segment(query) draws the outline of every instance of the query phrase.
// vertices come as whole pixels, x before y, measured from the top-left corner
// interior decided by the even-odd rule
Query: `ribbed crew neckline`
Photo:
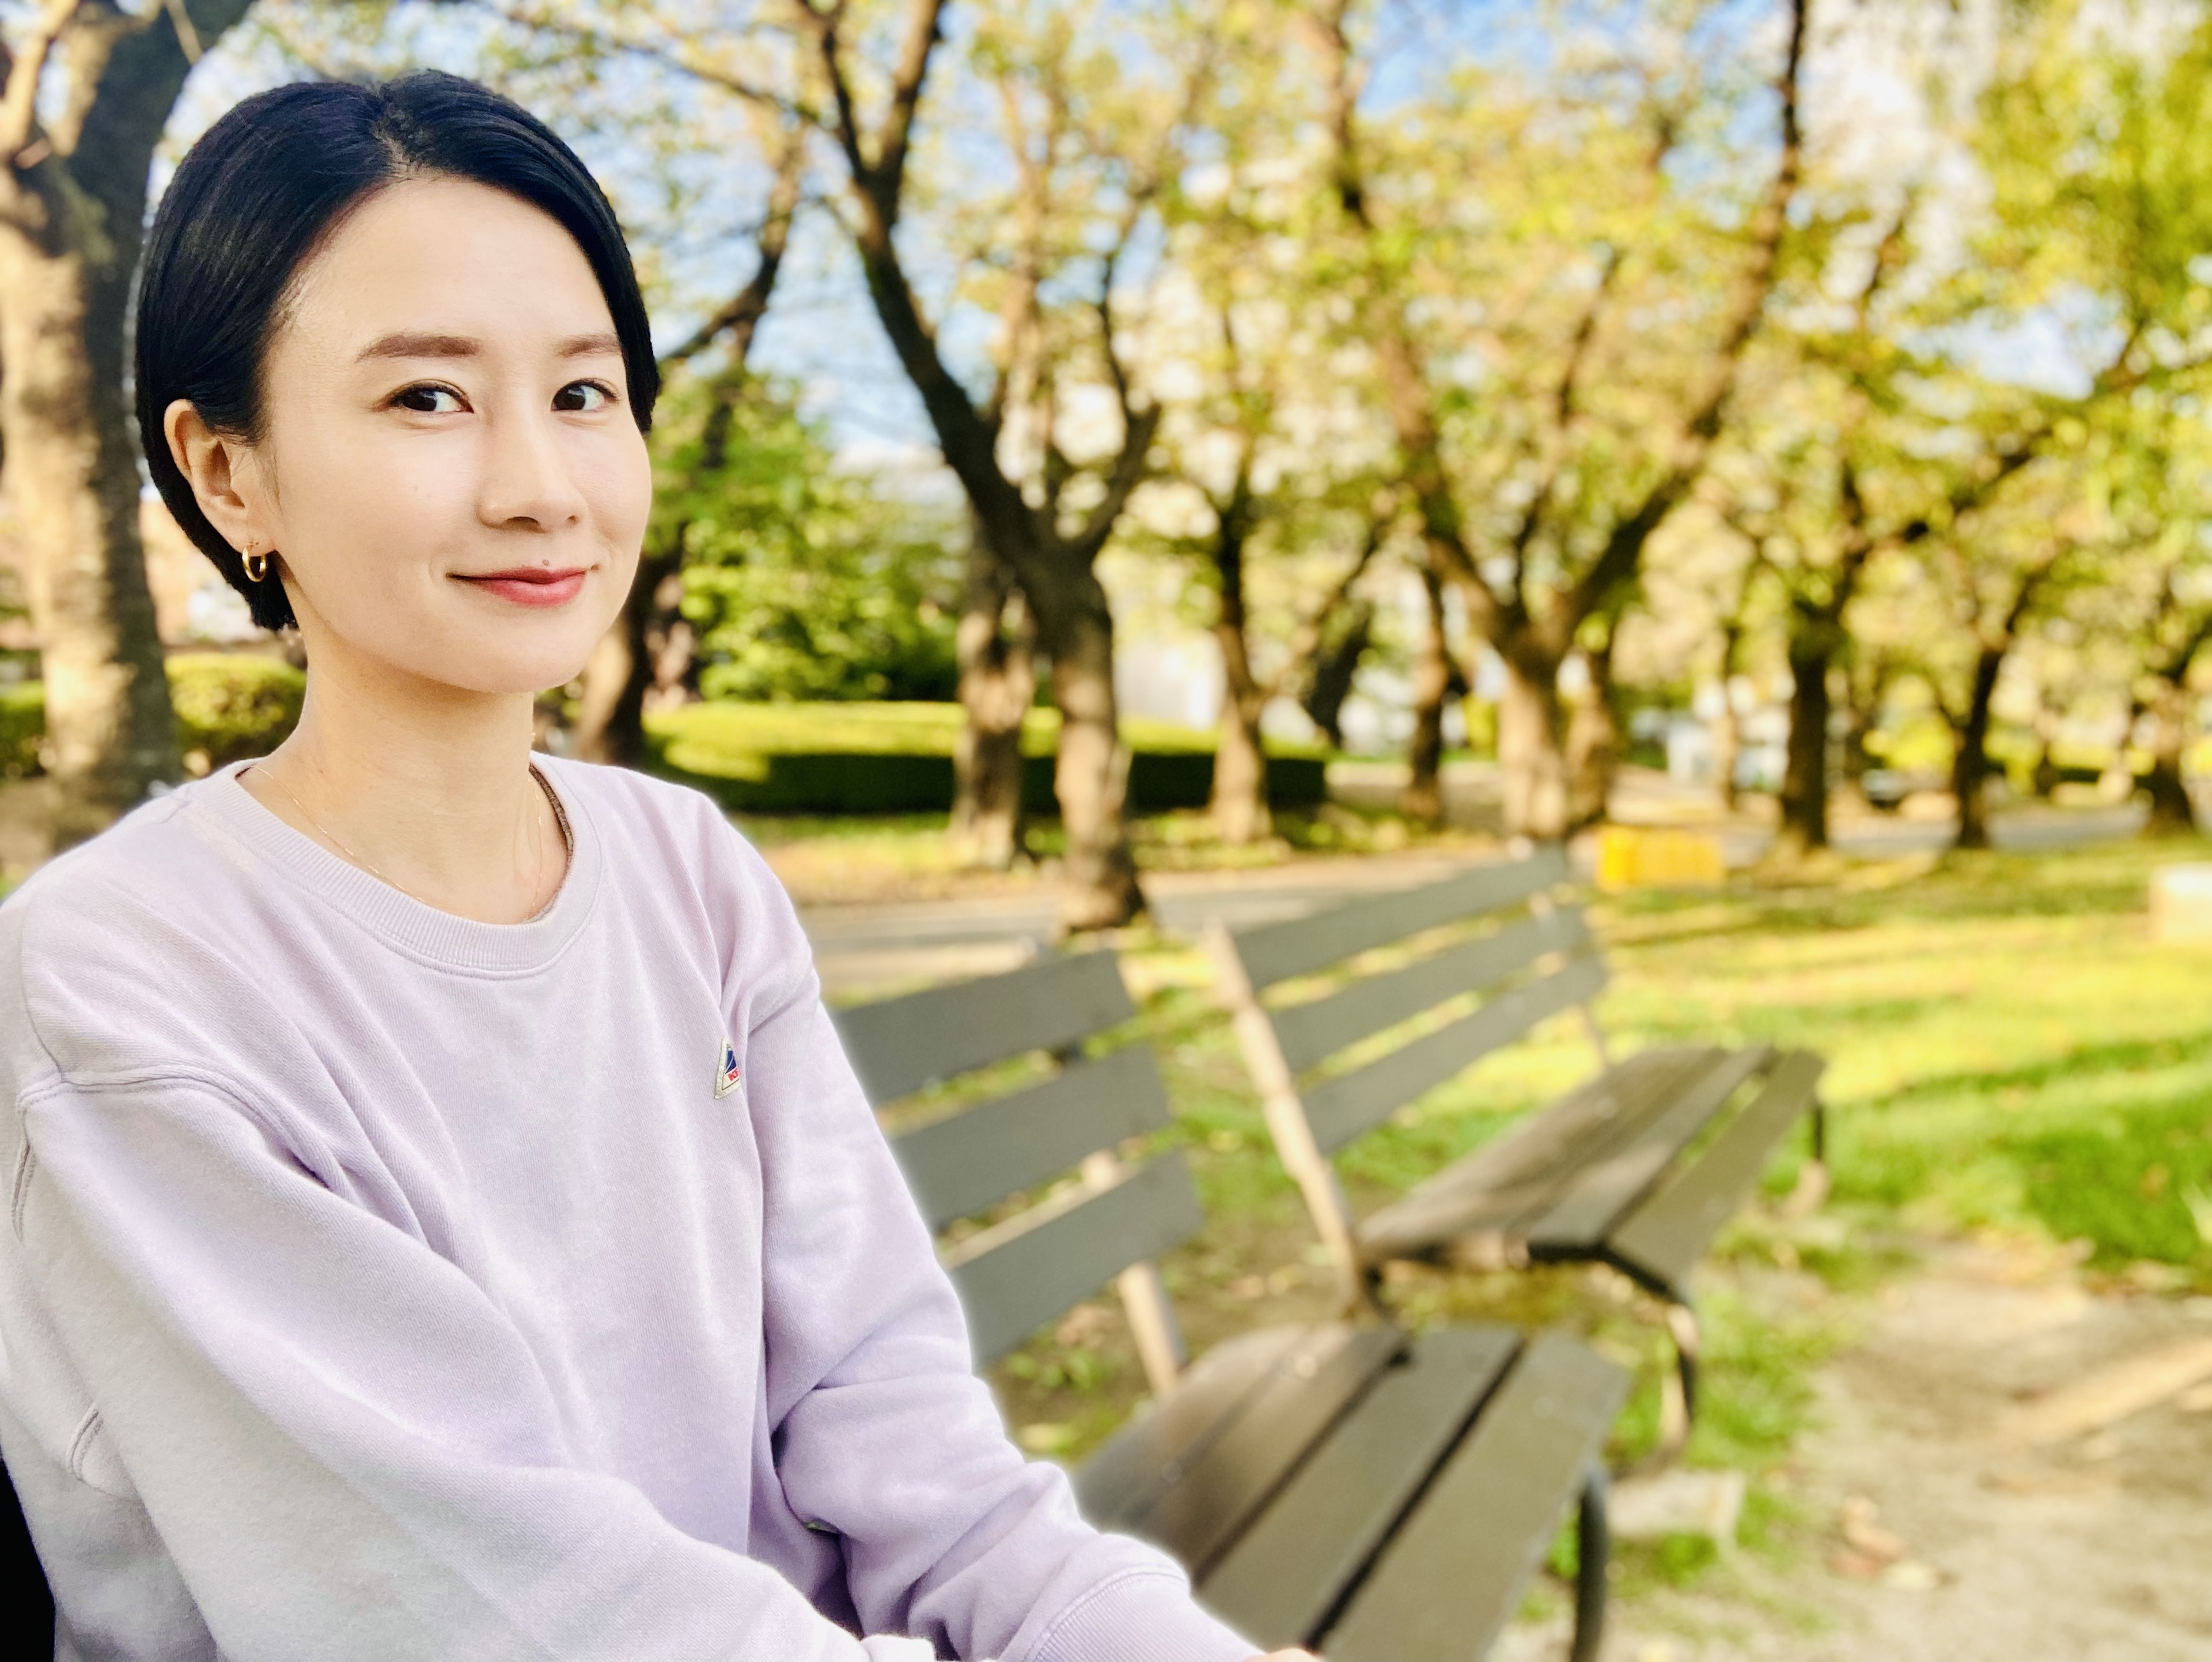
[[[581,931],[594,908],[601,876],[601,838],[580,794],[569,788],[563,763],[539,755],[532,759],[561,802],[574,838],[567,873],[553,901],[536,916],[521,923],[501,924],[467,919],[427,904],[341,857],[270,810],[245,788],[240,777],[252,762],[237,762],[179,791],[189,807],[206,810],[249,851],[389,945],[426,963],[475,975],[523,976],[548,967]]]

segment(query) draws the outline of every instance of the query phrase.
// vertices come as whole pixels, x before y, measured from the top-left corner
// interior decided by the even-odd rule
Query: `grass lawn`
[[[2204,855],[2203,845],[2128,843],[2073,852],[1841,866],[1801,885],[1738,878],[1723,892],[1613,897],[1594,909],[1618,974],[1601,1008],[1617,1050],[1684,1041],[1764,1039],[1818,1049],[1827,1056],[1833,1196],[1820,1214],[1797,1225],[1757,1208],[1724,1233],[1699,1288],[1707,1330],[1705,1409],[1689,1459],[1757,1473],[1744,1532],[1753,1546],[1793,1551],[1785,1468],[1810,1409],[1812,1367],[1848,1335],[1849,1293],[1902,1271],[1926,1235],[1994,1229],[2074,1242],[2094,1276],[2145,1294],[2212,1290],[2212,949],[2154,944],[2145,927],[2145,887],[2154,865]],[[1131,978],[1145,992],[1141,1029],[1160,1054],[1210,1220],[1205,1233],[1164,1266],[1194,1350],[1250,1325],[1327,1315],[1331,1295],[1300,1204],[1277,1163],[1199,956],[1182,943],[1158,940],[1126,949]],[[1401,1190],[1577,1079],[1591,1065],[1579,1028],[1568,1018],[1437,1092],[1357,1148],[1343,1168],[1357,1206]],[[1410,1318],[1568,1321],[1642,1372],[1644,1385],[1620,1432],[1626,1453],[1652,1435],[1662,1351],[1649,1302],[1610,1272],[1564,1269],[1514,1275],[1414,1271],[1390,1290]],[[997,1384],[1017,1432],[1031,1449],[1076,1459],[1121,1422],[1144,1391],[1117,1310],[1102,1300],[1000,1366]],[[1711,1549],[1685,1540],[1626,1552],[1623,1589],[1699,1572]],[[1801,1136],[1768,1176],[1771,1191],[1787,1188],[1804,1147]]]

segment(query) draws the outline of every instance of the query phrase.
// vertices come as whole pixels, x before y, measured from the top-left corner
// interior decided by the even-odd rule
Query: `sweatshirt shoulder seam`
[[[70,1073],[57,1068],[54,1073],[18,1093],[18,1115],[26,1114],[34,1102],[70,1092],[88,1096],[112,1094],[146,1086],[172,1085],[194,1088],[237,1110],[279,1144],[290,1147],[292,1140],[283,1127],[246,1097],[229,1079],[209,1070],[179,1065]]]

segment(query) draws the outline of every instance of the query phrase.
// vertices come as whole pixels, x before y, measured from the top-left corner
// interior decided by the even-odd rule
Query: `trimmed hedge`
[[[210,770],[270,752],[289,734],[301,715],[306,686],[304,673],[280,660],[249,654],[198,653],[175,654],[166,661],[179,752],[202,752]],[[0,687],[0,777],[23,777],[38,773],[45,728],[44,688],[39,681]]]
[[[253,654],[179,654],[167,660],[179,751],[204,752],[211,770],[236,761],[267,755],[289,735],[300,718],[307,690],[305,673],[283,661]]]
[[[732,809],[754,813],[846,814],[948,812],[954,794],[953,750],[965,718],[957,703],[831,703],[774,705],[702,703],[652,718],[648,724],[658,771],[705,790]],[[1141,812],[1204,807],[1211,798],[1213,734],[1157,721],[1125,721],[1122,734],[1131,746],[1130,806]],[[1055,813],[1052,754],[1059,725],[1057,711],[1031,711],[1024,726],[1024,803],[1033,813]],[[1277,806],[1310,806],[1324,800],[1326,756],[1317,749],[1285,750],[1270,753],[1270,800]]]
[[[45,731],[43,685],[36,681],[0,686],[0,778],[20,778],[38,773],[40,769],[40,751]]]

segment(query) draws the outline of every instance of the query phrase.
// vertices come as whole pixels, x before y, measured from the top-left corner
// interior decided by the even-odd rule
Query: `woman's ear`
[[[170,403],[163,417],[163,435],[175,464],[189,483],[203,514],[234,549],[270,548],[274,542],[273,527],[263,524],[256,458],[246,445],[210,427],[190,400],[178,399]]]

